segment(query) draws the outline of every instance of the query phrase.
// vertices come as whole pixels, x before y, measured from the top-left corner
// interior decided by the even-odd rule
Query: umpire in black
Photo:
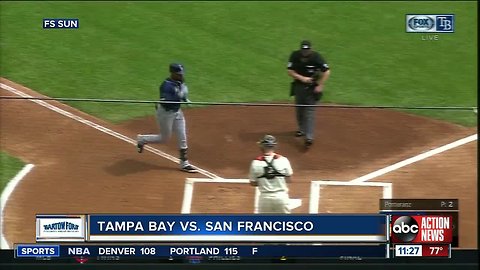
[[[298,105],[315,105],[322,98],[324,85],[330,74],[330,70],[328,65],[322,56],[317,52],[312,50],[312,45],[310,41],[305,40],[300,43],[300,50],[293,51],[290,56],[288,64],[288,75],[294,79],[291,85],[290,95],[295,97],[295,103]],[[315,113],[315,107],[303,106],[296,106],[296,117],[298,126],[298,130],[295,135],[299,137],[305,136],[305,145],[308,149],[313,143],[314,135]]]

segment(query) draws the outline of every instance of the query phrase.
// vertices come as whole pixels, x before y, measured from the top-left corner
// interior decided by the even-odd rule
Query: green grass
[[[158,84],[166,77],[169,62],[178,61],[185,63],[192,101],[271,101],[288,100],[288,84],[290,79],[286,74],[286,62],[291,51],[297,48],[301,39],[311,39],[315,48],[323,54],[332,68],[332,75],[326,86],[325,102],[362,105],[434,106],[477,106],[477,2],[445,2],[169,2],[19,2],[1,2],[0,32],[1,36],[1,75],[53,97],[140,99],[156,100]],[[454,13],[457,26],[454,34],[440,34],[440,41],[421,41],[421,34],[405,33],[405,13],[427,14]],[[70,104],[84,111],[114,122],[152,114],[152,105],[105,104],[72,102]],[[42,30],[42,18],[80,18],[80,30]],[[478,124],[475,114],[421,111],[425,115],[471,126]]]
[[[8,183],[22,168],[24,165],[24,163],[18,159],[11,156],[10,156],[4,152],[0,151],[0,194],[1,194]]]

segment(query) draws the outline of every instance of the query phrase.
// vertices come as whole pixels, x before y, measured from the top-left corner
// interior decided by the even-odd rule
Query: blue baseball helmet
[[[176,63],[172,63],[171,65],[170,63],[169,70],[171,73],[175,73],[180,75],[184,75],[184,68],[182,64]]]

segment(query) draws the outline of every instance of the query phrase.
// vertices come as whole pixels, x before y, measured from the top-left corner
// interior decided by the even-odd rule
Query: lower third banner
[[[240,242],[244,241],[255,242],[387,242],[388,217],[382,214],[358,215],[324,214],[326,215],[88,215],[88,232],[87,241],[103,242],[108,241],[124,242],[129,241],[144,242],[148,241],[171,242]]]

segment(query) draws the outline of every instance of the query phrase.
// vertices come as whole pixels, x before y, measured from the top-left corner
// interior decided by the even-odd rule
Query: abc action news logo
[[[391,229],[391,239],[393,243],[451,243],[452,241],[453,230],[452,225],[453,224],[451,216],[392,216]]]

